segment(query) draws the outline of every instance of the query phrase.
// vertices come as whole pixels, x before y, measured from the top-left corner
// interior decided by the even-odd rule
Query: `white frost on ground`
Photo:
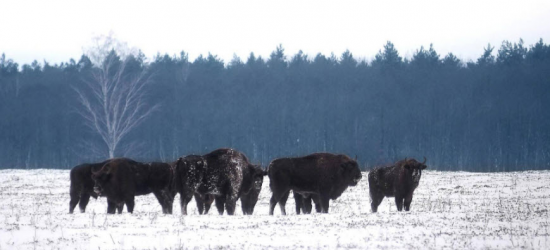
[[[194,200],[190,203],[188,216],[181,216],[179,208],[179,195],[176,199],[173,215],[162,215],[160,206],[153,195],[137,197],[134,214],[106,215],[106,198],[91,199],[86,213],[82,214],[75,208],[75,214],[68,214],[69,204],[69,172],[65,170],[1,170],[0,175],[0,249],[223,249],[278,249],[282,248],[315,249],[358,248],[383,249],[550,249],[550,239],[549,235],[550,171],[536,171],[505,173],[474,173],[425,171],[414,197],[410,212],[397,213],[392,199],[384,199],[377,214],[371,213],[366,172],[358,186],[349,188],[337,201],[331,201],[330,214],[296,215],[291,194],[286,206],[289,215],[282,217],[277,206],[274,217],[267,215],[270,195],[269,182],[267,176],[253,216],[243,216],[238,202],[237,216],[219,216],[213,205],[209,215],[198,216]]]

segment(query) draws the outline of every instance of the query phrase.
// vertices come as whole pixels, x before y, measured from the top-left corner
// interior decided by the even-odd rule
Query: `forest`
[[[321,152],[343,153],[356,158],[364,170],[407,157],[426,158],[428,167],[433,170],[472,171],[488,172],[550,169],[550,46],[541,41],[527,46],[521,39],[517,42],[503,41],[498,49],[489,44],[475,61],[464,61],[453,54],[439,55],[433,46],[418,48],[410,58],[403,57],[392,42],[387,42],[372,60],[356,58],[350,50],[338,55],[307,55],[302,52],[288,56],[281,44],[267,58],[252,53],[246,58],[235,57],[228,63],[211,54],[199,56],[192,61],[184,50],[178,55],[159,54],[149,59],[141,52],[126,54],[111,48],[103,57],[84,52],[78,59],[56,64],[45,61],[21,65],[4,54],[0,58],[0,168],[70,168],[83,162],[95,162],[114,157],[128,157],[142,161],[175,161],[180,155],[205,154],[220,147],[231,147],[245,153],[252,162],[266,167],[275,158]]]

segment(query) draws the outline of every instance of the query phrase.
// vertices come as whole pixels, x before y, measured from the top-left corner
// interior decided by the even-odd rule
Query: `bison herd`
[[[229,216],[235,213],[237,200],[241,200],[241,208],[244,215],[251,215],[258,200],[265,174],[269,176],[272,194],[268,213],[272,216],[278,203],[282,215],[286,214],[285,204],[292,189],[297,213],[311,214],[314,202],[316,212],[329,213],[329,201],[337,199],[348,187],[357,185],[363,177],[356,160],[347,156],[327,153],[317,153],[301,157],[274,159],[265,170],[260,166],[252,164],[244,154],[236,150],[223,148],[204,155],[189,155],[168,163],[157,162],[143,163],[126,158],[113,158],[100,163],[78,165],[70,171],[70,205],[69,212],[73,213],[77,203],[81,212],[85,212],[90,197],[105,196],[107,201],[107,214],[121,213],[125,204],[128,212],[133,213],[135,196],[153,193],[161,206],[163,213],[171,214],[175,196],[179,193],[181,213],[187,216],[187,206],[194,196],[199,214],[207,214],[213,202],[221,216],[225,211]],[[422,170],[426,168],[425,160],[421,163],[413,159],[401,160],[390,166],[379,167],[370,171],[368,175],[372,212],[376,212],[379,205],[384,197],[394,197],[398,211],[409,211],[414,191],[419,183]]]

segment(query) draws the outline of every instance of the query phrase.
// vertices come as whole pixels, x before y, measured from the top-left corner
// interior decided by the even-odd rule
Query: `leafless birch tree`
[[[137,72],[128,72],[127,67],[130,61],[135,59],[135,50],[129,50],[125,44],[118,42],[111,33],[109,36],[102,36],[95,39],[95,43],[86,53],[94,65],[90,78],[84,80],[82,85],[74,88],[77,94],[80,105],[78,112],[92,132],[100,137],[104,145],[86,142],[86,148],[99,155],[107,154],[109,158],[128,155],[139,148],[139,141],[123,141],[127,135],[149,117],[158,108],[158,104],[151,104],[147,102],[146,87],[151,81],[151,74],[146,67],[142,68]]]

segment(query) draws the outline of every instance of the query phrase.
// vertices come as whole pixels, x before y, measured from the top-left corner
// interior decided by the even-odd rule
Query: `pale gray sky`
[[[309,1],[292,0],[264,1],[258,0],[248,1],[115,1],[111,0],[77,1],[55,1],[0,0],[0,52],[21,64],[46,60],[51,63],[57,63],[82,56],[83,47],[90,45],[93,36],[108,34],[111,30],[118,39],[142,50],[149,59],[158,53],[174,55],[185,49],[191,59],[209,52],[228,62],[236,55],[245,60],[251,52],[266,57],[281,43],[289,56],[301,50],[312,56],[319,52],[328,55],[333,52],[338,56],[348,48],[356,58],[372,59],[388,40],[393,42],[402,56],[410,57],[420,46],[429,47],[430,42],[442,57],[451,51],[465,61],[477,59],[482,53],[485,46],[490,43],[498,49],[504,39],[515,43],[522,37],[526,45],[532,45],[542,38],[546,43],[550,43],[550,1],[545,0],[497,1],[468,0],[456,1]]]

